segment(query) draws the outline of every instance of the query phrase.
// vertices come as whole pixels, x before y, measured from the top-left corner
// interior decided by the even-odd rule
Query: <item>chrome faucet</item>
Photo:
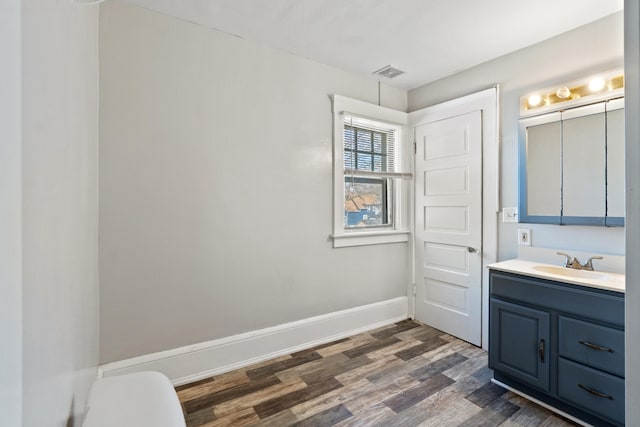
[[[580,269],[582,269],[582,265],[578,259],[577,258],[565,253],[561,252],[557,252],[558,255],[565,256],[565,261],[563,266],[567,268]]]
[[[593,256],[588,259],[583,265],[577,258],[565,253],[561,252],[557,252],[557,254],[565,257],[565,261],[563,266],[567,268],[578,269],[583,269],[588,271],[592,271],[594,270],[592,262],[595,259],[604,259],[600,256]]]
[[[592,264],[592,260],[597,259],[595,260],[600,260],[604,258],[601,256],[592,256],[582,265],[582,269],[589,271],[593,271],[594,269]]]

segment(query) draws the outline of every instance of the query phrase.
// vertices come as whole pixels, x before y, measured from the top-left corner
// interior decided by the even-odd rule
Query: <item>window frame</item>
[[[407,152],[406,148],[409,134],[407,130],[408,114],[404,112],[335,94],[332,97],[334,135],[333,136],[333,193],[334,199],[333,232],[331,236],[334,248],[365,245],[408,242],[410,231],[408,227],[409,194],[410,190],[407,184],[407,178],[411,178],[408,159],[405,159]],[[397,159],[396,170],[400,172],[378,174],[373,172],[362,171],[362,174],[352,170],[345,174],[344,161],[344,113],[352,116],[393,125],[401,129],[400,136],[394,145],[395,155]],[[391,192],[392,196],[388,202],[390,221],[389,225],[362,227],[345,227],[344,223],[345,215],[344,209],[345,199],[345,178],[350,177],[352,173],[355,178],[381,178],[386,175],[389,179],[387,191]]]

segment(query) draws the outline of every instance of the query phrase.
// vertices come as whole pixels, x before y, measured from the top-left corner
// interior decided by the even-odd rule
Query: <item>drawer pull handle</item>
[[[605,398],[611,400],[614,398],[610,395],[605,394],[597,391],[589,387],[579,383],[578,386],[581,388],[594,395],[601,398]]]
[[[610,348],[604,347],[593,344],[583,340],[580,340],[579,343],[589,348],[596,350],[602,351],[606,351],[611,353],[615,352]]]
[[[544,339],[541,339],[539,343],[539,347],[538,348],[540,360],[543,364],[544,362],[545,347],[545,343]]]

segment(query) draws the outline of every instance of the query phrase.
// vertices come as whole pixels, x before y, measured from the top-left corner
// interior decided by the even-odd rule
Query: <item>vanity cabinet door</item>
[[[550,343],[550,313],[492,298],[490,304],[490,324],[489,367],[513,378],[543,391],[549,391],[550,379],[549,347]]]

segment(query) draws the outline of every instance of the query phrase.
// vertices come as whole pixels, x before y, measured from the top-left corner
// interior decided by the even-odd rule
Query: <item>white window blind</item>
[[[398,163],[396,145],[400,138],[400,130],[398,126],[355,116],[348,113],[343,113],[344,175],[387,177],[401,177],[410,178],[410,174],[399,171],[397,167]]]
[[[368,121],[350,116],[345,116],[344,121],[344,162],[345,170],[353,169],[352,170],[376,172],[395,172],[394,165],[394,158],[395,130],[392,128],[385,128],[378,126]]]

